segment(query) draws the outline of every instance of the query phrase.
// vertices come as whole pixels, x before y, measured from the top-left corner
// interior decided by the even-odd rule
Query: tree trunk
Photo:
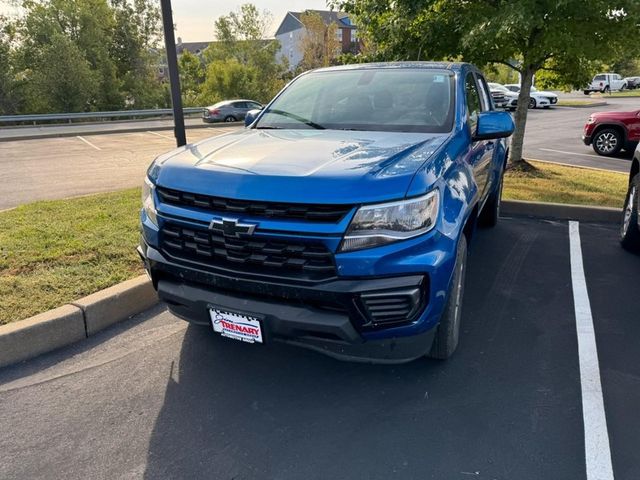
[[[521,167],[524,163],[522,156],[524,136],[525,132],[531,88],[535,70],[527,64],[521,75],[521,88],[519,94],[518,103],[515,115],[515,130],[512,138],[510,150],[510,161],[513,167]]]

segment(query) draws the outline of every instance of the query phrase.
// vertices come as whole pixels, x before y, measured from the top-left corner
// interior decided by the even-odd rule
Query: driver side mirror
[[[511,136],[515,128],[514,122],[512,117],[508,112],[494,111],[490,111],[488,112],[482,112],[478,114],[476,129],[476,131],[473,137],[473,141],[494,139],[503,138]]]
[[[249,127],[255,120],[257,118],[261,111],[261,109],[253,109],[255,110],[251,110],[246,113],[244,123],[245,123],[245,127]]]

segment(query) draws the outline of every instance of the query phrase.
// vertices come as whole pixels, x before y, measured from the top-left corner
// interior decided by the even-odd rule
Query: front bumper
[[[176,280],[160,279],[157,285],[159,297],[167,303],[171,311],[177,316],[193,323],[209,325],[209,308],[220,308],[262,318],[262,333],[265,343],[280,342],[311,349],[341,360],[377,363],[402,363],[424,356],[430,349],[436,328],[410,337],[396,337],[366,341],[354,327],[348,315],[342,312],[335,312],[295,303],[289,304],[261,299],[235,293],[222,293],[197,284],[185,283]]]
[[[581,138],[582,138],[582,140],[585,145],[590,146],[592,142],[592,137],[587,135],[585,135],[583,134]]]
[[[279,341],[313,349],[340,359],[384,363],[399,363],[413,360],[428,353],[443,307],[455,259],[444,254],[439,255],[437,264],[423,267],[419,274],[414,271],[394,272],[386,276],[377,275],[349,277],[334,277],[318,282],[292,282],[276,278],[261,279],[202,266],[186,265],[180,261],[172,259],[142,239],[138,251],[160,297],[174,314],[192,323],[210,325],[209,308],[214,306],[263,318],[263,328],[266,342]],[[365,298],[383,294],[417,290],[422,293],[412,316],[401,323],[377,324],[370,321]]]

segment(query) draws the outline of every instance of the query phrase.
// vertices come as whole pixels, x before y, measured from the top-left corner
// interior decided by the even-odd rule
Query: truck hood
[[[266,130],[246,129],[191,144],[159,157],[149,170],[150,177],[160,186],[178,190],[237,199],[300,203],[365,203],[403,198],[415,173],[423,164],[431,159],[447,139],[449,134],[373,132],[322,130]]]

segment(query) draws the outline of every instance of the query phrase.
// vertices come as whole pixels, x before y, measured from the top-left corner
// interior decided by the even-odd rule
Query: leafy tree
[[[118,78],[122,81],[121,90],[126,99],[127,103],[135,108],[142,108],[155,107],[160,105],[164,106],[164,88],[158,80],[157,70],[158,58],[153,55],[154,46],[160,41],[160,26],[161,16],[156,0],[109,0],[115,20],[110,45],[110,55],[115,64]]]
[[[206,80],[202,88],[201,103],[208,103],[215,98],[227,98],[248,97],[263,102],[269,101],[284,85],[288,65],[276,62],[276,54],[279,49],[279,41],[264,39],[267,29],[271,22],[271,15],[267,12],[260,12],[253,4],[244,4],[238,10],[217,19],[215,25],[216,42],[212,43],[204,52],[203,56],[206,66]],[[225,75],[218,70],[225,65],[233,69],[232,74],[243,80],[235,88],[232,83],[224,89],[224,94],[214,89],[228,84],[221,80]]]
[[[14,114],[19,110],[21,101],[20,88],[14,67],[14,52],[12,46],[12,41],[14,34],[13,24],[6,18],[0,15],[0,114]]]
[[[77,45],[67,37],[60,34],[53,34],[50,39],[50,43],[41,50],[31,73],[32,77],[27,86],[29,107],[33,111],[79,112],[85,110],[92,99],[99,82],[95,73]]]
[[[326,25],[323,19],[317,12],[310,11],[302,13],[300,19],[304,26],[305,31],[300,40],[299,46],[303,56],[300,66],[302,71],[321,67],[326,67],[335,62],[336,58],[341,54],[341,44],[337,37],[337,26],[334,22]]]
[[[77,72],[82,83],[81,101],[61,103],[85,110],[116,110],[133,105],[137,108],[152,106],[164,106],[164,88],[158,80],[151,51],[158,39],[160,15],[155,0],[16,0],[23,12],[16,29],[15,50],[11,60],[16,77],[22,79],[25,109],[30,112],[46,108],[54,109],[61,102],[60,98],[45,102],[48,93],[42,90],[45,86],[54,87],[55,79],[43,79],[44,72],[61,71]],[[64,55],[57,56],[51,49],[51,45],[59,45]],[[63,75],[59,80],[62,85],[66,81]],[[87,64],[90,74],[85,76]],[[85,93],[89,98],[85,102]]]
[[[262,100],[260,91],[258,84],[259,72],[256,67],[239,63],[237,59],[231,58],[224,60],[217,60],[208,65],[206,78],[200,99],[203,104],[212,104],[222,100],[236,98],[248,98]]]
[[[204,82],[206,73],[203,63],[199,57],[185,50],[179,58],[179,62],[180,82],[182,91],[183,103],[187,106],[197,106],[202,85]]]
[[[521,89],[516,116],[516,131],[513,137],[510,155],[512,163],[520,164],[527,114],[527,106],[533,77],[540,69],[555,72],[555,81],[578,85],[585,81],[590,61],[616,58],[629,47],[629,39],[639,37],[640,2],[636,0],[591,0],[587,2],[580,0],[477,0],[464,2],[457,0],[337,0],[332,3],[356,16],[361,26],[390,60],[451,59],[463,59],[482,66],[492,63],[504,64],[521,74]]]

